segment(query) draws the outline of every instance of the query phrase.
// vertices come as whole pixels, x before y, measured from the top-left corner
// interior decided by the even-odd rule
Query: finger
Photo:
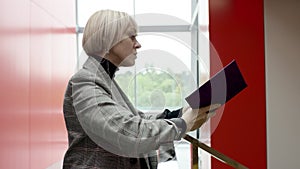
[[[209,112],[212,112],[219,108],[221,105],[222,104],[212,104],[209,109]]]
[[[185,108],[184,106],[182,110],[184,114],[186,112],[190,109],[192,108],[188,106],[185,106]]]
[[[205,112],[207,114],[216,110],[222,105],[220,104],[213,104],[208,106],[207,106],[200,109],[199,108],[200,112]]]
[[[213,112],[209,112],[207,115],[207,117],[208,119],[216,115],[216,111],[211,111]]]
[[[208,105],[210,106],[203,107],[199,109],[199,112],[204,112],[208,113],[211,108],[212,105]]]

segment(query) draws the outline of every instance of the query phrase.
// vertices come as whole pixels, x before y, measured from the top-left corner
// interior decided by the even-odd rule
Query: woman
[[[101,10],[92,15],[89,19],[84,30],[82,45],[85,52],[89,56],[82,69],[77,72],[69,81],[65,96],[63,109],[69,140],[69,147],[65,155],[63,166],[65,168],[90,168],[113,169],[153,169],[157,168],[156,150],[162,145],[181,139],[185,133],[199,128],[208,118],[210,109],[213,110],[220,106],[216,105],[199,109],[193,109],[187,107],[174,111],[165,110],[164,112],[155,116],[145,114],[135,109],[126,96],[114,80],[114,74],[121,66],[134,66],[137,53],[137,49],[142,47],[136,39],[137,33],[137,26],[135,21],[127,14],[123,12],[108,10]]]

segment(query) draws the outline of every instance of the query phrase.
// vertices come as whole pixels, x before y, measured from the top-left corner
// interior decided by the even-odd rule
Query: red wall
[[[265,71],[264,48],[264,27],[263,0],[242,1],[240,0],[210,0],[210,24],[209,28],[211,41],[219,55],[221,62],[225,65],[235,58],[244,76],[248,86],[243,92],[226,104],[223,115],[217,128],[212,135],[212,147],[245,165],[250,168],[260,169],[267,168],[266,145],[266,109],[265,86]],[[211,63],[211,73],[213,74],[221,68],[216,64],[218,59],[216,54],[212,52]],[[232,168],[213,158],[212,163],[212,169],[228,168]]]
[[[0,129],[1,133],[0,137],[0,168],[13,169],[38,169],[45,168],[57,161],[62,159],[64,153],[67,145],[67,137],[64,124],[62,112],[62,101],[65,88],[68,79],[75,69],[76,57],[75,14],[75,1],[71,0],[62,1],[58,0],[45,1],[41,0],[1,0],[0,5],[0,55],[1,59],[0,74],[1,83],[0,92],[0,113],[1,117],[0,122]]]

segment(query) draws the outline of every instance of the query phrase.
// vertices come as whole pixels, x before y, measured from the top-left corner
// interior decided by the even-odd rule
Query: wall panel
[[[265,0],[265,34],[266,56],[266,69],[267,91],[267,123],[268,129],[267,133],[268,157],[268,167],[271,169],[279,169],[283,168],[288,169],[300,168],[299,157],[300,149],[299,145],[300,139],[299,131],[300,125],[299,121],[300,117],[299,109],[300,97],[300,92],[299,88],[300,84],[299,74],[300,70],[300,59],[299,55],[300,51],[300,39],[299,41],[300,33],[300,13],[299,9],[300,5],[300,1],[288,0]]]
[[[67,136],[62,111],[62,101],[67,81],[75,69],[76,61],[75,9],[75,1],[66,0],[62,2],[58,0],[52,1],[34,0],[36,1],[24,0],[2,0],[0,3],[0,55],[1,59],[0,74],[1,81],[0,96],[0,113],[1,117],[0,128],[1,132],[0,145],[0,168],[15,169],[36,169],[45,168],[56,162],[61,160],[67,147]]]
[[[15,0],[2,0],[0,3],[0,55],[1,61],[0,72],[0,94],[0,117],[0,130],[1,134],[0,143],[0,168],[29,168],[30,149],[29,138],[30,129],[29,126],[29,104],[28,100],[29,96],[29,39],[30,41],[29,32],[29,2],[24,0],[19,1]]]

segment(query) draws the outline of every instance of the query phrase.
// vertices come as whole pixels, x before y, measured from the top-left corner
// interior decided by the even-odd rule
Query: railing
[[[234,160],[223,154],[212,148],[208,146],[196,139],[188,135],[187,135],[183,138],[188,141],[192,144],[193,148],[193,164],[192,168],[194,169],[198,169],[198,148],[200,148],[205,151],[212,155],[212,156],[228,165],[233,167],[237,169],[248,169],[247,167]]]

